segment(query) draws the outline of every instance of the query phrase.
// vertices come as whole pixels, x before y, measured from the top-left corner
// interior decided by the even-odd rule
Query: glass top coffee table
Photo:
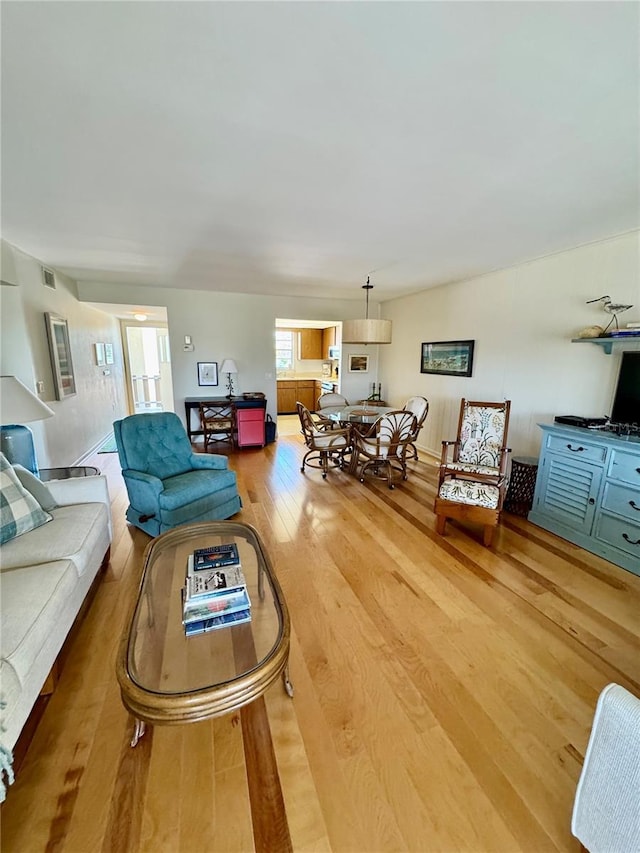
[[[290,622],[286,604],[268,556],[256,530],[247,524],[229,521],[219,521],[180,526],[152,540],[146,548],[140,585],[121,643],[117,664],[117,675],[123,703],[136,719],[136,729],[132,742],[133,747],[144,731],[145,724],[176,724],[200,721],[234,711],[258,698],[281,675],[288,695],[294,695],[288,673]],[[182,597],[188,557],[196,549],[231,542],[237,543],[251,605],[251,621],[187,637],[182,622]]]

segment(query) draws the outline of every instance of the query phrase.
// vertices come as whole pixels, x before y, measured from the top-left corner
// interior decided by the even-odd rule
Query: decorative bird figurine
[[[605,334],[613,322],[615,322],[615,328],[619,329],[617,315],[634,306],[630,304],[613,303],[609,295],[605,295],[597,299],[589,300],[585,304],[589,304],[602,301],[604,310],[612,315],[612,318],[607,326],[601,334]]]

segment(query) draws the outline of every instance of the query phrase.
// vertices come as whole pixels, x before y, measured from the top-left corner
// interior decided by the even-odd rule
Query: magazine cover
[[[194,557],[190,554],[188,561],[186,584],[186,596],[187,600],[199,597],[206,597],[216,595],[227,595],[232,592],[246,587],[246,580],[240,566],[229,566],[201,571],[194,571]]]
[[[211,598],[201,599],[186,605],[183,612],[183,623],[187,623],[210,618],[219,615],[226,615],[251,608],[251,603],[248,594],[244,588],[238,592],[224,597],[215,596]]]
[[[235,543],[230,543],[194,550],[194,571],[197,571],[226,566],[240,565],[240,561],[238,549]]]

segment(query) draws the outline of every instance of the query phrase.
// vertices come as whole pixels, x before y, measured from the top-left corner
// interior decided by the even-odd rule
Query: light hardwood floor
[[[436,535],[433,505],[436,468],[425,462],[410,463],[410,480],[390,492],[383,483],[360,481],[336,470],[323,482],[319,471],[299,472],[303,448],[299,436],[283,435],[268,448],[230,454],[245,506],[237,518],[257,526],[268,548],[289,605],[292,622],[291,673],[296,695],[290,700],[278,682],[265,696],[266,724],[257,734],[267,751],[273,747],[284,802],[283,825],[295,851],[578,851],[569,829],[573,799],[598,693],[613,680],[640,696],[640,579],[516,517],[505,514],[491,550],[481,546],[481,531],[449,523],[447,537]],[[126,497],[115,453],[88,459],[109,475],[115,530],[112,559],[2,811],[3,853],[114,851],[274,851],[250,807],[247,764],[255,768],[255,756],[245,755],[243,728],[250,720],[242,713],[188,726],[154,728],[133,751],[128,747],[132,724],[120,701],[114,668],[115,652],[148,537],[124,523]]]

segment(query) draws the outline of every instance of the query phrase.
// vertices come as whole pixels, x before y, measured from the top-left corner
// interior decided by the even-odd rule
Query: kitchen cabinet
[[[295,380],[287,381],[277,381],[277,414],[286,414],[296,412],[297,390],[296,386],[297,384]]]
[[[544,435],[540,456],[533,505],[528,517],[530,521],[640,576],[640,441],[628,437],[576,427],[553,425],[541,425]]]
[[[322,330],[322,349],[323,351],[322,358],[327,359],[330,357],[329,352],[329,348],[337,345],[336,335],[337,329],[334,325],[333,327],[329,327]]]
[[[316,397],[315,394],[316,382],[312,378],[311,380],[280,380],[277,384],[277,410],[278,414],[287,414],[296,413],[296,402],[300,402],[311,411],[315,410]]]
[[[319,329],[299,329],[299,360],[312,359],[319,360],[323,358],[323,347],[322,334],[323,330]]]
[[[298,401],[302,403],[305,407],[311,411],[315,410],[315,380],[306,380],[304,381],[298,380],[296,384],[297,386]]]

